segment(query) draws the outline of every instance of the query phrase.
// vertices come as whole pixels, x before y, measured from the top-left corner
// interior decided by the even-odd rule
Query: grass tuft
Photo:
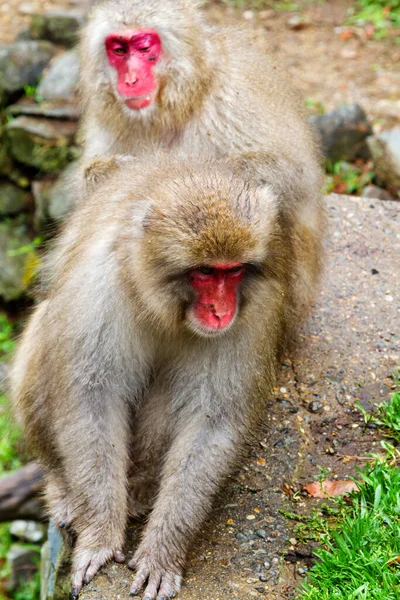
[[[314,538],[319,536],[320,547],[315,553],[317,561],[310,571],[298,596],[298,600],[397,600],[400,596],[400,471],[398,467],[400,460],[400,451],[383,440],[382,447],[385,451],[385,455],[373,455],[374,460],[362,470],[357,470],[357,484],[360,491],[351,494],[346,504],[343,500],[332,500],[336,505],[336,515],[323,526],[320,521],[301,522],[299,527],[318,527],[311,532]],[[389,436],[398,440],[400,436],[400,392],[396,391],[389,402],[380,404],[376,414],[371,416],[363,410],[369,419],[386,428]]]

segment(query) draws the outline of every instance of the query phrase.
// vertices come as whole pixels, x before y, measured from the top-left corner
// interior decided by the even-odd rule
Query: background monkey
[[[73,592],[75,596],[105,562],[113,557],[120,561],[128,509],[135,515],[148,507],[152,509],[142,539],[130,564],[137,572],[130,592],[135,595],[145,585],[145,599],[169,598],[179,591],[187,548],[211,506],[213,496],[260,417],[264,397],[271,392],[277,354],[285,328],[286,304],[296,305],[289,275],[293,269],[303,274],[301,284],[308,288],[319,270],[323,215],[321,202],[315,202],[309,221],[321,224],[313,228],[314,244],[310,255],[303,225],[282,231],[279,197],[270,185],[253,185],[254,177],[242,162],[155,157],[151,160],[97,161],[88,171],[90,194],[75,212],[60,238],[58,252],[64,266],[55,276],[47,296],[34,311],[17,351],[12,374],[12,395],[27,436],[45,466],[50,514],[60,526],[70,526],[76,534],[73,564]],[[133,484],[128,491],[128,476]]]
[[[151,153],[155,147],[180,149],[184,152],[218,158],[234,154],[251,154],[261,170],[265,164],[267,171],[274,165],[279,172],[279,186],[288,178],[295,183],[296,200],[291,206],[307,210],[309,198],[313,202],[321,187],[321,174],[313,132],[306,122],[300,104],[290,84],[269,59],[257,49],[250,31],[234,28],[212,27],[206,23],[196,0],[104,0],[94,7],[81,39],[81,92],[83,111],[83,166],[97,155],[131,154],[138,156]]]

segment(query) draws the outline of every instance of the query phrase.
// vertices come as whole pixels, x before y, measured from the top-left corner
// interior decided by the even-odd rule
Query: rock
[[[43,524],[37,523],[34,521],[16,520],[11,523],[10,528],[10,532],[14,537],[18,538],[22,541],[33,543],[38,543],[43,541],[45,537],[46,533],[46,528]]]
[[[317,413],[321,411],[323,408],[323,403],[317,400],[314,400],[309,403],[307,407],[309,411],[313,413]]]
[[[360,197],[375,199],[386,200],[396,200],[396,198],[386,190],[375,185],[372,184],[365,187]]]
[[[266,539],[268,536],[267,532],[263,529],[259,529],[255,532],[257,536],[263,539]]]
[[[7,559],[11,570],[10,583],[10,587],[14,588],[32,578],[34,574],[38,571],[40,560],[40,550],[29,547],[19,544],[13,544],[7,554]]]
[[[17,214],[22,211],[27,202],[28,193],[22,190],[10,182],[4,181],[0,181],[0,216]]]
[[[40,262],[37,252],[28,233],[28,229],[25,223],[22,215],[16,219],[10,219],[0,222],[0,296],[3,300],[8,301],[17,299],[23,295],[36,275]]]
[[[366,138],[372,134],[372,128],[362,108],[357,104],[348,104],[322,115],[315,115],[310,117],[309,121],[317,130],[321,136],[323,155],[334,163],[340,160],[352,160],[358,156],[366,157]]]
[[[33,182],[32,187],[35,203],[35,213],[34,222],[36,231],[43,231],[49,223],[49,221],[58,223],[62,222],[70,211],[74,203],[74,198],[71,193],[68,183],[69,178],[77,163],[73,162],[65,169],[57,180],[45,179]]]
[[[53,10],[47,12],[32,15],[30,26],[30,35],[35,39],[46,39],[58,44],[62,44],[70,47],[76,43],[80,28],[84,22],[84,14],[77,10]]]
[[[31,117],[20,116],[6,125],[6,132],[9,140],[11,153],[14,158],[23,164],[37,168],[44,172],[52,172],[60,170],[73,158],[73,150],[68,147],[72,144],[77,127],[75,123],[41,118],[36,119]]]
[[[5,139],[0,138],[0,175],[7,175],[11,172],[12,168],[12,161],[9,155],[8,149],[5,143]]]
[[[0,90],[10,93],[14,93],[23,90],[25,86],[36,84],[39,77],[55,53],[55,47],[47,41],[20,41],[9,44],[0,46],[0,72],[2,75],[0,79]]]
[[[62,54],[54,59],[45,73],[37,89],[38,96],[45,101],[52,101],[65,99],[72,100],[74,99],[79,77],[79,56],[77,50],[71,50]]]
[[[310,23],[307,19],[307,18],[299,14],[296,14],[292,16],[287,20],[287,25],[290,29],[295,30],[300,30],[305,28],[309,26],[311,24]]]
[[[242,15],[243,19],[249,21],[254,19],[255,15],[253,11],[251,10],[245,10]]]
[[[16,116],[24,115],[45,117],[59,119],[78,120],[79,116],[79,110],[76,102],[70,100],[66,100],[51,102],[41,102],[39,103],[29,98],[24,97],[16,103],[7,107],[7,113]]]
[[[392,129],[384,131],[377,135],[368,138],[367,143],[373,159],[373,171],[375,172],[377,179],[385,185],[396,189],[400,189],[400,125]]]
[[[29,29],[22,29],[17,35],[14,40],[14,42],[23,41],[28,41],[32,40],[32,38]]]
[[[70,597],[71,592],[70,577],[70,550],[66,547],[60,534],[52,521],[50,520],[48,536],[48,540],[42,548],[41,561],[41,600],[64,600]]]

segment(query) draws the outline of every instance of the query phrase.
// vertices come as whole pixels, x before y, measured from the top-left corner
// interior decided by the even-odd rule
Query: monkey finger
[[[139,595],[140,592],[148,578],[149,577],[149,573],[148,569],[143,569],[137,572],[130,589],[130,595],[135,596]]]
[[[120,551],[115,551],[114,554],[114,561],[120,564],[124,563],[126,559],[125,555]]]
[[[95,552],[91,559],[90,563],[87,568],[84,579],[84,583],[87,584],[89,583],[100,568],[105,564],[114,556],[114,558],[116,554],[123,556],[120,551],[116,551],[113,553],[108,548],[104,548]]]
[[[167,573],[162,577],[160,587],[158,593],[157,600],[165,600],[173,598],[176,596],[180,589],[182,580],[182,576],[179,574]]]
[[[157,594],[160,584],[161,577],[159,575],[155,574],[150,576],[148,584],[146,587],[143,597],[143,600],[155,600],[157,596]]]

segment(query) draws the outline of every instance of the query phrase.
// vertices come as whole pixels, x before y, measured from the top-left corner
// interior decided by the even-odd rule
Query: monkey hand
[[[137,552],[135,556],[128,564],[128,568],[137,571],[130,590],[130,595],[136,596],[140,595],[141,589],[146,585],[143,596],[143,600],[167,600],[176,596],[180,589],[182,580],[182,571],[180,567],[175,567],[171,568],[170,561],[166,561],[168,566],[165,566],[161,558],[157,559],[154,553],[140,556]]]
[[[79,545],[74,552],[72,575],[72,599],[77,599],[84,584],[88,584],[100,568],[113,558],[116,562],[121,563],[125,562],[125,557],[121,551],[113,549],[109,547],[100,547],[96,548],[84,547],[79,548]]]

